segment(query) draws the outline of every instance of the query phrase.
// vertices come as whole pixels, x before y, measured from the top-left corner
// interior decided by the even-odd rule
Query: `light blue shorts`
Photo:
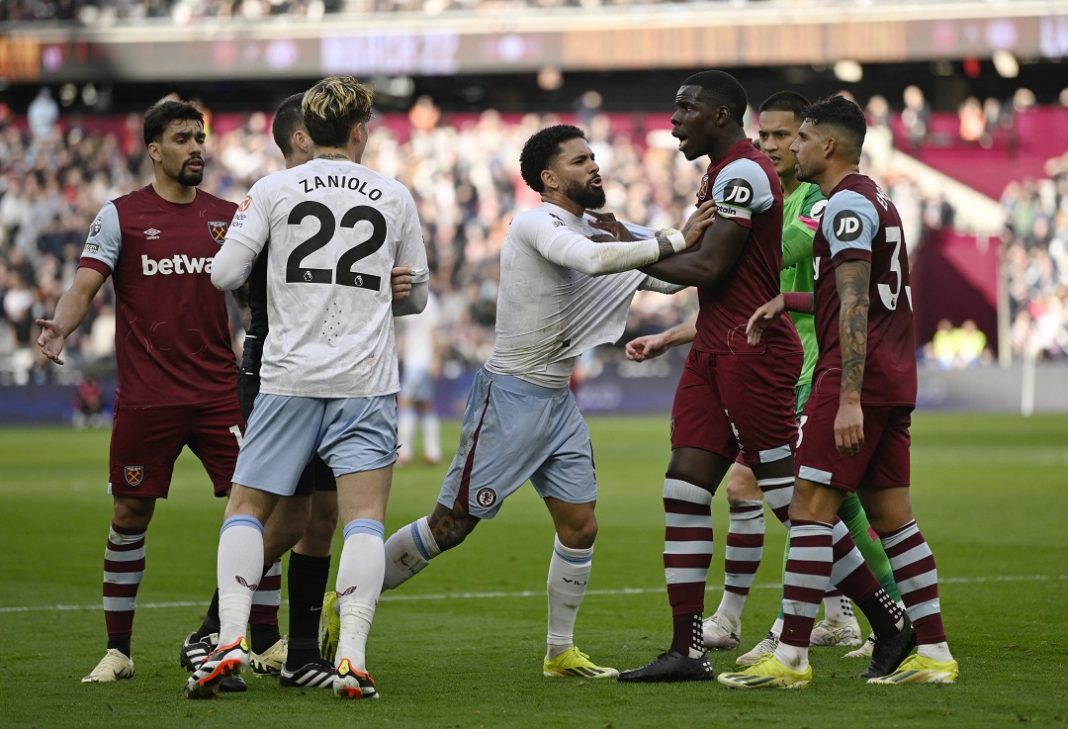
[[[458,506],[477,518],[493,518],[504,500],[529,480],[542,498],[552,498],[569,503],[590,503],[597,499],[596,477],[589,431],[569,388],[551,389],[532,384],[514,377],[494,374],[482,369],[477,373],[467,401],[459,447],[443,483],[437,502],[451,509]]]
[[[401,380],[401,394],[415,402],[432,402],[434,398],[433,381],[429,370],[422,368],[404,368]]]
[[[284,496],[293,495],[300,475],[312,454],[318,453],[336,476],[379,469],[395,462],[397,447],[397,404],[395,395],[364,398],[333,399],[264,394],[257,396],[238,457],[233,479],[235,483]]]

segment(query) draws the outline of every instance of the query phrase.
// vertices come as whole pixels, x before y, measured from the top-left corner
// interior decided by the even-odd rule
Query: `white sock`
[[[725,590],[722,595],[720,603],[715,614],[735,629],[733,632],[738,632],[737,630],[740,626],[741,615],[745,605],[747,596]]]
[[[385,557],[385,576],[382,589],[394,589],[405,582],[426,567],[431,559],[441,552],[431,532],[428,522],[428,517],[424,517],[401,528],[390,537],[384,545]]]
[[[220,620],[219,643],[225,645],[245,635],[253,597],[263,571],[263,526],[256,518],[249,515],[236,515],[226,519],[221,527],[217,559],[217,584],[219,592],[219,616]]]
[[[436,462],[442,458],[439,418],[432,411],[423,416],[422,422],[423,428],[423,447],[425,455],[428,460]]]
[[[341,624],[341,633],[336,656],[338,662],[347,658],[355,670],[366,671],[366,643],[381,590],[385,569],[385,560],[383,542],[384,528],[381,522],[371,519],[355,519],[344,526],[344,543],[339,563],[336,586]]]
[[[593,548],[577,549],[564,546],[556,535],[547,578],[548,612],[547,653],[549,658],[553,658],[573,646],[573,633],[578,611],[584,598],[592,566]]]
[[[848,622],[855,619],[850,599],[838,592],[832,595],[825,595],[823,599],[824,613],[824,619],[829,622],[839,623]]]
[[[782,617],[778,617],[773,624],[770,632],[778,639],[781,635],[783,629],[784,621]]]
[[[405,408],[400,411],[398,418],[398,442],[399,446],[398,453],[400,458],[404,460],[410,460],[414,453],[414,439],[416,427],[416,413],[410,408]]]
[[[946,662],[953,659],[947,642],[943,641],[935,644],[922,644],[917,646],[917,653],[921,656],[941,662]]]
[[[775,656],[786,666],[794,670],[803,671],[808,665],[808,649],[790,645],[780,641],[777,645],[775,651]]]

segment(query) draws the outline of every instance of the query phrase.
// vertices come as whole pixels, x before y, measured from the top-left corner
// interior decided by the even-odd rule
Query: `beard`
[[[573,201],[586,209],[598,209],[604,206],[606,202],[606,195],[603,188],[575,183],[564,190],[566,196]]]
[[[194,172],[189,170],[184,164],[175,179],[182,185],[188,187],[195,187],[199,185],[203,178],[203,170]]]

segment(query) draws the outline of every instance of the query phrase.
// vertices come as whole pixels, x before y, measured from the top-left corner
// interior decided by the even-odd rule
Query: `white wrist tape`
[[[670,243],[674,253],[679,253],[686,249],[686,241],[684,236],[679,230],[672,228],[663,228],[657,231],[657,236],[666,238]]]

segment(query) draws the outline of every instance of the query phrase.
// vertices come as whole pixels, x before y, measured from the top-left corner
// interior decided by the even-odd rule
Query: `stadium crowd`
[[[143,185],[151,170],[140,136],[140,122],[136,114],[106,129],[60,120],[52,112],[30,113],[27,123],[17,123],[11,110],[0,108],[0,302],[0,380],[7,382],[50,382],[96,364],[106,369],[114,351],[114,309],[109,286],[85,326],[73,335],[68,350],[77,367],[57,369],[41,359],[32,345],[34,318],[50,313],[73,276],[89,224],[103,202]],[[407,115],[384,115],[375,123],[366,158],[371,165],[409,185],[419,205],[434,276],[433,286],[441,298],[447,374],[484,361],[492,347],[499,246],[514,211],[538,202],[520,180],[518,162],[520,145],[533,131],[557,119],[538,115],[506,117],[495,113],[447,117],[427,98],[417,101]],[[1066,357],[1068,342],[1068,159],[1052,165],[1049,180],[1009,185],[1002,200],[1010,214],[1010,238],[1005,250],[1013,312],[1012,342],[1016,353],[1030,348],[1042,357]],[[606,179],[607,207],[623,218],[659,228],[683,220],[704,169],[678,155],[675,142],[663,129],[648,129],[640,115],[594,115],[589,120],[589,135]],[[269,138],[269,117],[256,112],[232,118],[208,137],[209,160],[203,188],[238,202],[255,179],[281,168],[281,157]],[[953,212],[939,199],[924,199],[916,186],[905,178],[884,180],[916,242],[924,231],[952,224]],[[691,294],[668,297],[642,291],[633,309],[625,339],[661,329],[689,314],[696,302]],[[622,357],[611,347],[599,352],[601,359]]]
[[[1005,241],[1002,252],[1004,274],[1010,309],[1012,347],[1014,354],[1025,354],[1042,359],[1068,359],[1068,152],[1047,162],[1048,178],[1011,183],[1005,190],[1001,200],[1007,214]]]

